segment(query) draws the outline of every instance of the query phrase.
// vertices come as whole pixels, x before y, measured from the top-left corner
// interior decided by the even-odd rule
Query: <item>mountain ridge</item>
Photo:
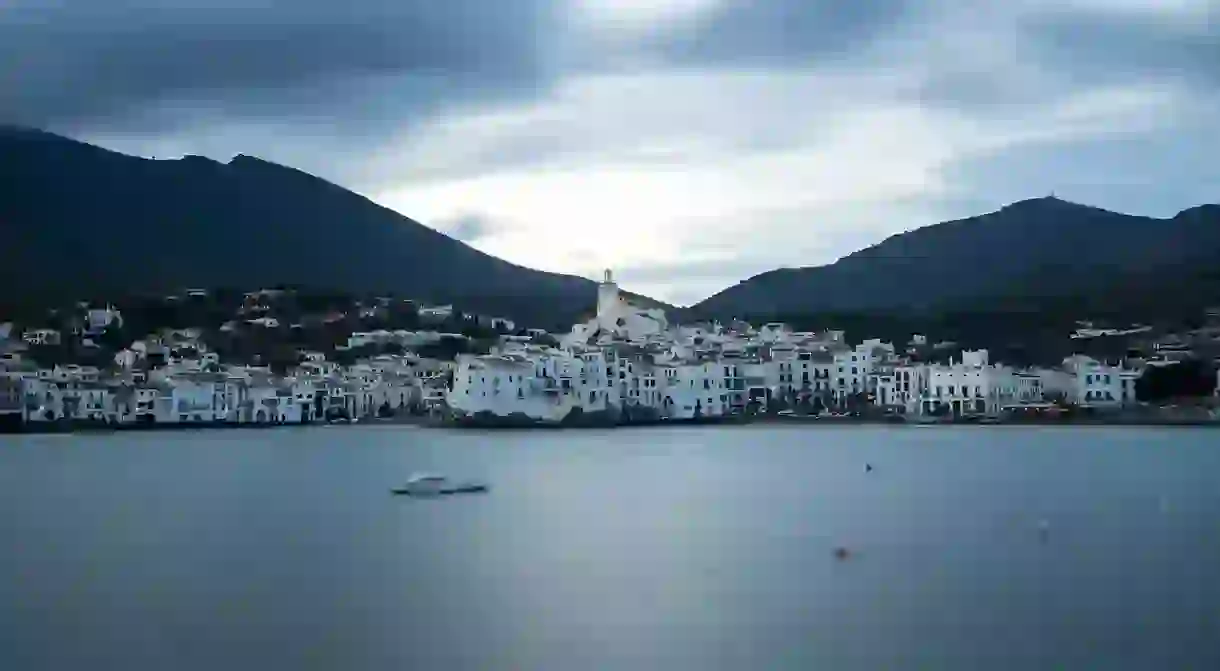
[[[825,265],[776,269],[759,274],[724,289],[689,308],[689,314],[698,318],[833,312],[928,312],[983,301],[989,296],[1008,296],[1018,287],[1043,293],[1045,298],[1060,298],[1099,289],[1098,285],[1183,264],[1201,269],[1220,262],[1220,205],[1206,204],[1183,209],[1172,217],[1159,218],[1131,215],[1051,197],[1024,199],[985,214],[947,221],[899,233]]]
[[[590,279],[530,269],[481,252],[355,192],[310,173],[241,153],[224,162],[197,155],[160,159],[127,155],[44,131],[0,126],[0,228],[9,242],[0,249],[0,279],[32,296],[75,299],[83,294],[168,292],[187,287],[254,287],[288,284],[359,293],[389,293],[432,303],[453,303],[466,310],[485,311],[537,325],[558,327],[570,323],[596,305],[596,283]]]
[[[0,250],[0,280],[31,295],[75,298],[87,294],[171,291],[185,287],[297,285],[357,293],[385,293],[494,313],[544,327],[563,328],[587,315],[596,303],[596,282],[580,277],[534,270],[488,255],[363,196],[308,172],[242,153],[223,161],[196,155],[162,159],[131,156],[35,129],[0,125],[0,229],[8,240]],[[1027,307],[1049,301],[1081,305],[1117,289],[1148,297],[1146,286],[1158,285],[1171,292],[1175,282],[1207,275],[1220,264],[1220,204],[1204,204],[1186,208],[1169,218],[1142,217],[1047,196],[1016,201],[984,214],[937,223],[893,235],[823,266],[772,269],[745,279],[683,310],[634,294],[628,295],[675,312],[681,320],[847,312],[910,314],[976,307],[995,301]]]

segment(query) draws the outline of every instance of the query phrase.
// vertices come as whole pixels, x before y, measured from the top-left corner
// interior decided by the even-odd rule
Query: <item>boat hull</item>
[[[408,487],[391,489],[391,494],[420,498],[433,498],[461,494],[487,493],[490,488],[484,484],[463,484],[458,485],[439,487]]]

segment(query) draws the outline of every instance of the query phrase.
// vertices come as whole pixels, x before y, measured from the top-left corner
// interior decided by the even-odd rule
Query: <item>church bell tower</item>
[[[603,316],[608,314],[613,311],[619,300],[619,292],[617,284],[614,282],[611,270],[605,269],[603,281],[598,286],[598,303],[597,308],[598,316]]]

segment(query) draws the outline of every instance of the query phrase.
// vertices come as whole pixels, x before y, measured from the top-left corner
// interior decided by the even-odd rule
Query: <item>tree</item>
[[[812,400],[813,393],[808,382],[805,382],[797,396],[797,400],[796,407],[801,413],[808,414],[815,412]]]
[[[1135,384],[1136,399],[1143,402],[1161,402],[1174,399],[1209,397],[1216,393],[1216,367],[1209,362],[1198,359],[1189,359],[1166,366],[1148,366]]]
[[[428,343],[415,348],[416,353],[422,357],[443,360],[453,360],[458,354],[467,353],[473,350],[472,343],[465,338],[443,337],[437,341]]]
[[[384,354],[395,355],[401,355],[405,353],[406,349],[400,344],[395,342],[391,342],[386,344],[382,347],[382,351]]]
[[[351,365],[357,361],[363,359],[367,359],[377,355],[380,351],[379,345],[373,344],[366,344],[358,347],[347,349],[337,350],[334,355],[335,362],[341,365],[346,366]]]
[[[116,321],[107,325],[100,334],[93,338],[94,342],[109,352],[114,353],[124,349],[130,345],[137,337],[134,333]]]
[[[59,345],[31,345],[25,355],[43,368],[52,368],[58,365],[65,365],[73,362],[73,354],[71,348],[66,344]]]
[[[541,346],[558,347],[560,342],[554,337],[549,334],[543,334],[533,337],[529,343],[532,344]]]

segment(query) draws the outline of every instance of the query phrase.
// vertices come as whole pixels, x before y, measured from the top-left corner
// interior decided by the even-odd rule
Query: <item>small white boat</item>
[[[464,493],[481,493],[489,491],[489,487],[486,483],[471,481],[453,481],[441,475],[426,473],[420,473],[410,476],[404,486],[390,490],[393,494],[422,497],[446,495]]]

